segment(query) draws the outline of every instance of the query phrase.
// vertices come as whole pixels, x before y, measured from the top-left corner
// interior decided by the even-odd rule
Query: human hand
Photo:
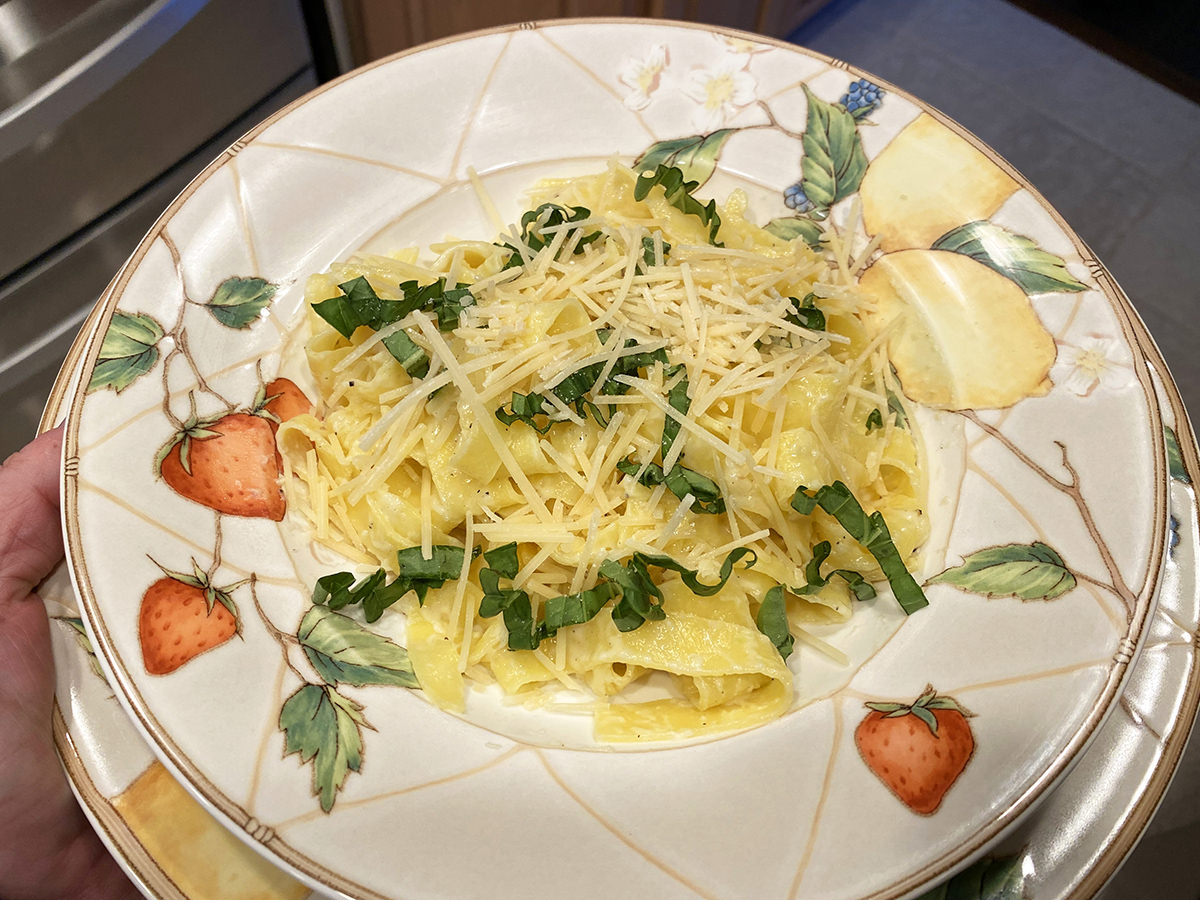
[[[5,763],[0,779],[0,898],[7,900],[108,900],[140,897],[93,831],[71,793],[55,751],[51,729],[54,678],[48,617],[34,589],[63,558],[59,511],[58,475],[62,440],[61,428],[40,437],[0,466],[0,758]]]

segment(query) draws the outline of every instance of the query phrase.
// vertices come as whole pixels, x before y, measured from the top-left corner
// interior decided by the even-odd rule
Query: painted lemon
[[[948,251],[906,250],[882,256],[863,273],[860,287],[875,298],[878,307],[871,317],[872,327],[886,331],[890,356],[906,393],[912,400],[941,409],[1001,408],[1049,391],[1048,374],[1057,354],[1055,344],[1035,313],[1025,293],[1012,281],[968,256]]]
[[[924,112],[905,128],[871,161],[859,188],[864,225],[868,234],[880,236],[882,248],[888,251],[912,248],[927,248],[952,229],[971,221],[989,218],[1019,187],[1016,182],[963,137]]]
[[[144,772],[121,794],[112,800],[113,806],[128,826],[140,846],[148,852],[168,881],[168,886],[188,897],[218,897],[224,900],[300,900],[309,896],[309,889],[259,855],[215,820],[157,761]],[[147,882],[153,881],[153,873],[147,872]]]

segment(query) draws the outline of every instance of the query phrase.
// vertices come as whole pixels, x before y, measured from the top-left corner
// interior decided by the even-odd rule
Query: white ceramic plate
[[[209,168],[160,219],[110,293],[83,362],[93,388],[74,397],[68,422],[64,512],[73,574],[108,679],[166,765],[245,836],[315,885],[359,897],[506,896],[527,893],[531,871],[543,891],[588,896],[900,897],[968,862],[1017,821],[1075,761],[1113,706],[1153,601],[1164,557],[1167,514],[1163,421],[1126,300],[1094,273],[1087,249],[1015,173],[961,130],[894,89],[852,91],[858,73],[782,45],[681,26],[576,22],[493,32],[444,43],[360,71],[271,119]],[[1048,392],[993,412],[960,412],[961,454],[938,454],[936,471],[953,483],[929,510],[946,527],[947,547],[929,554],[928,575],[990,551],[1000,581],[932,585],[930,608],[899,626],[860,612],[881,648],[816,701],[754,732],[690,747],[612,755],[555,748],[559,724],[501,734],[440,713],[401,688],[336,689],[362,705],[375,731],[360,732],[365,760],[324,814],[313,796],[313,768],[284,753],[279,708],[316,675],[290,663],[278,637],[294,632],[309,595],[284,547],[304,543],[292,524],[219,514],[177,495],[157,477],[152,457],[186,414],[189,391],[207,413],[247,405],[276,367],[300,303],[303,276],[400,227],[410,244],[424,239],[404,213],[419,207],[457,223],[460,236],[486,236],[465,185],[468,166],[478,171],[510,220],[521,212],[517,190],[539,174],[645,153],[654,143],[720,132],[704,146],[719,172],[711,187],[746,185],[757,217],[803,232],[809,214],[792,185],[818,197],[821,174],[799,164],[827,152],[827,178],[845,178],[860,147],[874,187],[845,182],[831,217],[849,231],[858,194],[868,234],[883,236],[882,253],[956,254],[1019,284],[1059,351]],[[887,790],[860,758],[852,736],[866,700],[912,702],[929,683],[971,709],[972,757],[933,816],[917,816]],[[179,572],[195,558],[229,584],[255,573],[260,603],[243,602],[243,639],[214,648],[168,676],[149,675],[142,662],[137,622],[142,593],[163,575],[146,555]],[[216,308],[250,278],[263,282],[250,307]],[[987,190],[942,192],[956,171]]]
[[[1180,759],[1200,698],[1194,635],[1200,623],[1195,567],[1200,549],[1194,481],[1198,474],[1195,446],[1180,398],[1147,334],[1139,337],[1160,381],[1161,405],[1180,449],[1179,464],[1171,466],[1170,508],[1173,538],[1150,634],[1129,676],[1120,704],[1080,761],[1034,813],[978,863],[955,878],[964,899],[982,896],[976,879],[981,872],[1006,874],[1009,895],[1068,900],[1088,899],[1112,876],[1148,824]],[[258,856],[210,817],[162,768],[99,674],[88,645],[75,630],[79,606],[64,566],[40,587],[56,626],[52,632],[58,680],[55,739],[77,795],[101,836],[146,896],[162,900],[205,900],[216,895],[229,900],[297,900],[309,896],[309,890]],[[83,347],[97,323],[89,320],[67,360],[47,406],[43,428],[59,422],[80,380]]]

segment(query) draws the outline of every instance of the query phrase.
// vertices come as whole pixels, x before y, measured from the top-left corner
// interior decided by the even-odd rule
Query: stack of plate
[[[578,20],[480,33],[401,54],[309,94],[238,141],[173,203],[114,281],[74,344],[43,423],[67,419],[63,507],[71,581],[59,572],[47,587],[59,674],[56,734],[71,780],[102,837],[150,897],[424,897],[893,898],[916,896],[948,878],[1035,897],[1090,897],[1116,868],[1144,828],[1178,761],[1200,698],[1193,634],[1198,630],[1196,445],[1178,394],[1152,341],[1110,275],[1043,199],[985,145],[919,101],[841,63],[748,35],[665,23]],[[831,224],[855,261],[883,273],[928,320],[927,343],[949,373],[928,411],[934,537],[923,554],[930,608],[889,625],[863,661],[825,679],[780,721],[720,740],[606,754],[544,711],[506,730],[442,713],[404,687],[324,685],[295,645],[309,590],[288,552],[309,541],[292,519],[223,514],[174,492],[163,480],[154,457],[191,415],[245,412],[296,336],[305,276],[353,253],[493,233],[476,199],[475,174],[506,222],[520,217],[522,191],[541,177],[599,170],[612,156],[673,161],[714,195],[744,189],[755,218],[780,234],[811,238]],[[910,704],[930,687],[968,710],[969,759],[932,812],[904,804],[866,762],[854,738],[869,702]],[[167,672],[143,657],[138,608],[164,570],[238,585],[241,634]],[[284,739],[280,711],[302,694],[346,706],[312,711],[334,725]],[[819,665],[797,652],[796,671]]]

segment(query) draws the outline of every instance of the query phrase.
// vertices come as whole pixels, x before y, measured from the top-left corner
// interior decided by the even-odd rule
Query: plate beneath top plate
[[[117,693],[164,762],[246,839],[315,885],[361,898],[525,896],[532,876],[547,896],[899,898],[967,863],[1016,822],[1074,762],[1112,709],[1150,611],[1164,559],[1167,476],[1159,405],[1127,305],[1074,234],[1015,172],[956,125],[889,85],[874,91],[843,65],[749,35],[657,23],[571,21],[470,35],[388,59],[307,96],[248,135],[202,174],[155,225],[114,287],[84,357],[91,388],[72,399],[63,490],[69,561],[101,661]],[[995,411],[957,414],[965,439],[957,459],[942,461],[958,483],[930,506],[948,525],[945,566],[991,559],[988,576],[930,586],[931,607],[903,623],[837,690],[765,727],[705,744],[616,754],[549,749],[445,715],[403,688],[335,688],[360,706],[373,731],[350,722],[324,736],[316,768],[284,753],[280,706],[319,678],[286,652],[310,593],[283,547],[297,538],[293,524],[219,515],[176,494],[155,476],[154,454],[186,415],[189,391],[211,412],[225,399],[244,408],[275,370],[302,302],[303,277],[350,253],[429,198],[462,196],[472,167],[490,187],[508,221],[520,215],[516,168],[682,149],[688,165],[752,187],[752,212],[778,229],[808,234],[822,183],[840,198],[827,212],[846,233],[880,237],[880,254],[954,254],[1017,283],[1059,351],[1047,391]],[[934,815],[918,816],[899,802],[861,762],[852,735],[868,701],[912,702],[929,684],[971,710],[974,754]],[[148,555],[172,570],[215,567],[222,585],[256,575],[257,597],[241,599],[243,635],[165,676],[149,675],[141,661],[137,622],[141,595],[162,574]],[[360,745],[363,759],[326,814],[312,794],[325,760],[349,764]],[[250,306],[233,310],[214,301],[233,277],[263,281]],[[483,237],[475,209],[463,206],[461,237]]]

